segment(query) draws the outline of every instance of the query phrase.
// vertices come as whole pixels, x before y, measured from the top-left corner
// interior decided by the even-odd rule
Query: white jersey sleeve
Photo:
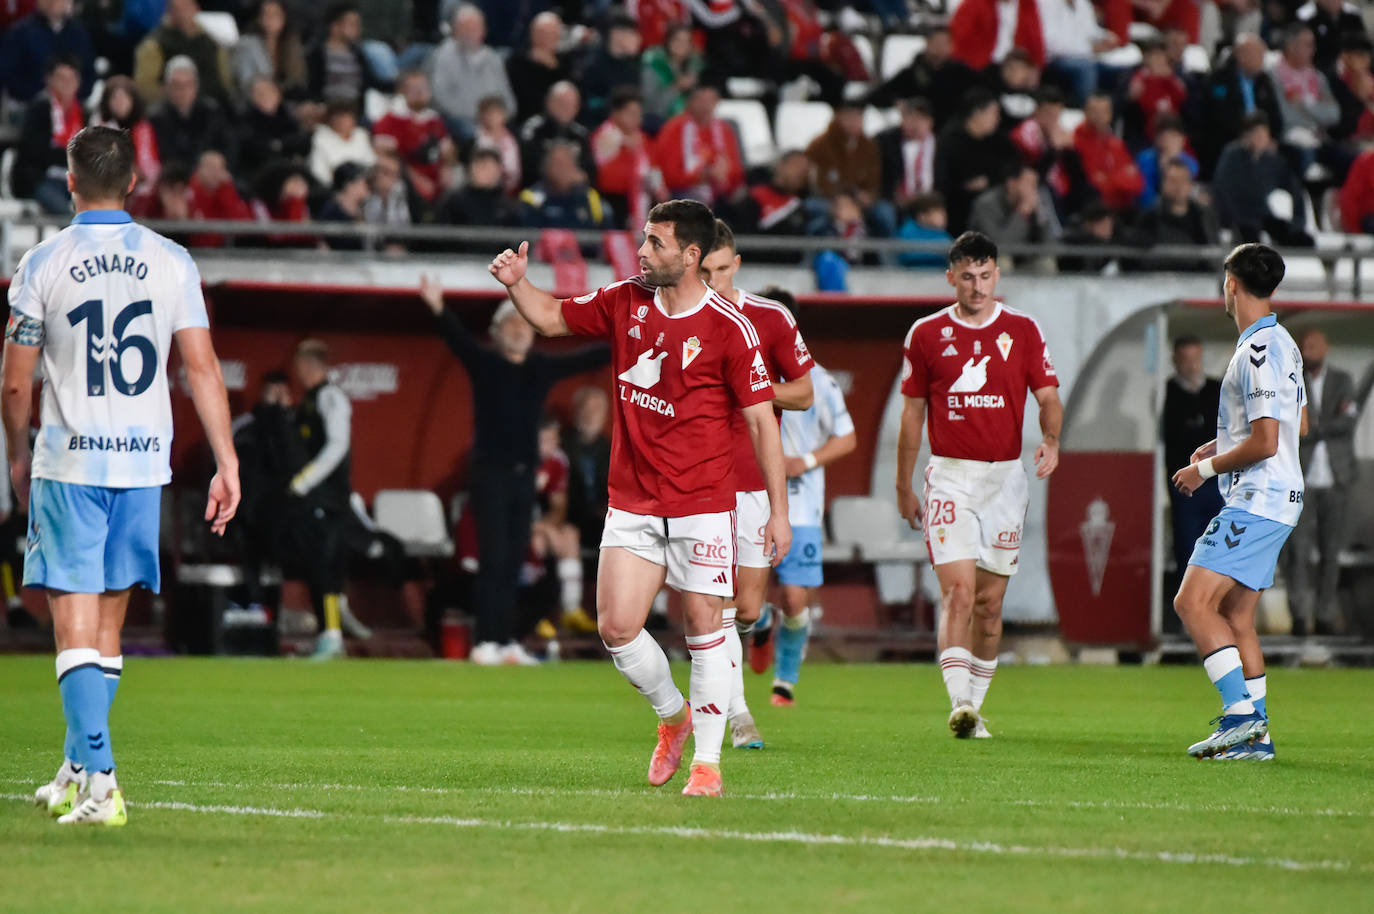
[[[815,365],[811,370],[814,397],[812,406],[805,411],[783,411],[781,431],[784,453],[789,456],[801,456],[817,449],[831,439],[852,433],[854,426],[838,384],[821,366]],[[789,480],[789,521],[793,526],[822,526],[825,503],[825,469],[817,467]]]
[[[37,323],[43,381],[39,429],[33,463],[33,477],[86,485],[129,488],[163,485],[170,481],[171,409],[167,362],[173,336],[178,330],[209,326],[197,268],[184,248],[137,224],[121,211],[89,211],[79,214],[70,227],[28,252],[9,291],[11,309]]]

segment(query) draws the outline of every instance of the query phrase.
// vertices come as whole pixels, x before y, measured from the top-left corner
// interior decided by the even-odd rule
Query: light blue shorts
[[[821,552],[822,531],[820,527],[798,526],[793,528],[793,538],[790,550],[776,568],[779,582],[787,586],[816,587],[823,583]]]
[[[23,585],[73,593],[100,593],[142,586],[154,592],[160,591],[159,538],[161,503],[161,487],[119,489],[34,479],[31,486],[28,537],[23,576]]]
[[[1281,551],[1293,528],[1269,519],[1260,517],[1231,506],[1224,506],[1196,542],[1189,564],[1203,567],[1229,577],[1246,587],[1257,591],[1266,589],[1273,585],[1275,568]]]

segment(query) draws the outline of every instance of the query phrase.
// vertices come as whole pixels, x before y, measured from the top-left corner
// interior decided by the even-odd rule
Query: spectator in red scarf
[[[879,133],[876,138],[880,153],[882,174],[881,196],[903,209],[917,197],[926,195],[934,190],[936,149],[933,112],[930,105],[925,99],[915,98],[899,101],[900,123]]]
[[[1046,62],[1044,43],[1037,0],[962,0],[949,22],[953,57],[974,70],[981,70],[998,63],[1014,48],[1020,48],[1028,54],[1035,68],[1043,68]]]
[[[727,201],[744,187],[744,171],[739,152],[739,143],[734,130],[728,123],[715,117],[715,110],[721,98],[717,89],[709,84],[698,84],[690,94],[684,111],[666,123],[656,138],[654,160],[659,163],[670,197],[696,199],[710,206]]]
[[[619,88],[613,92],[610,103],[610,116],[592,133],[590,143],[597,170],[597,188],[626,227],[637,229],[643,226],[653,204],[666,197],[663,191],[661,174],[655,169],[649,153],[650,140],[642,129],[643,109],[639,93],[634,89]]]
[[[376,149],[396,153],[405,164],[408,180],[417,195],[427,203],[433,203],[448,185],[444,172],[456,162],[456,150],[440,116],[430,105],[431,93],[428,77],[421,71],[409,71],[399,79],[400,98],[390,111],[375,124],[372,133]]]
[[[211,149],[201,154],[189,184],[191,203],[191,218],[198,220],[252,220],[253,216],[250,208],[240,195],[235,186],[224,155],[219,151]],[[198,234],[191,238],[190,245],[197,247],[224,247],[226,242],[224,235],[212,234]]]
[[[1111,95],[1096,92],[1088,98],[1084,111],[1086,120],[1074,132],[1074,144],[1089,182],[1096,190],[1106,205],[1117,210],[1129,210],[1143,189],[1143,177],[1122,140],[1113,131],[1113,112]]]
[[[809,184],[810,162],[804,153],[797,149],[782,154],[774,167],[769,182],[752,185],[746,203],[740,208],[746,215],[739,220],[741,227],[748,226],[751,233],[778,235],[805,235],[811,217],[807,214],[804,199]],[[764,251],[760,256],[769,260]]]
[[[127,130],[135,148],[135,171],[138,181],[134,191],[135,195],[149,194],[153,192],[161,167],[161,160],[155,130],[146,115],[146,109],[132,79],[128,76],[116,75],[106,80],[95,123]]]
[[[1136,109],[1144,139],[1151,142],[1154,138],[1156,121],[1162,115],[1180,115],[1187,96],[1187,89],[1182,79],[1172,69],[1164,43],[1160,40],[1152,40],[1142,46],[1143,60],[1141,67],[1133,74],[1127,88],[1127,97]]]
[[[15,197],[35,200],[47,213],[62,214],[70,212],[71,207],[66,178],[67,167],[66,148],[69,141],[84,125],[85,117],[78,94],[81,79],[78,60],[59,57],[50,61],[46,69],[45,89],[32,99],[26,109],[11,175],[11,189]]]

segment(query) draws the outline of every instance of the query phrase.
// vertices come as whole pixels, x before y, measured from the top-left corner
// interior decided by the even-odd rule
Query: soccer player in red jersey
[[[723,621],[732,666],[730,706],[727,714],[734,748],[763,748],[763,741],[744,697],[742,636],[749,634],[760,617],[770,573],[770,558],[765,551],[765,528],[770,515],[770,505],[759,463],[755,458],[749,430],[742,414],[736,411],[732,421],[736,487],[737,589],[734,601],[725,606]],[[778,302],[735,288],[733,282],[741,263],[731,228],[718,218],[715,245],[702,262],[702,279],[720,296],[736,306],[748,318],[758,333],[761,351],[773,381],[773,406],[780,409],[805,410],[814,401],[810,373],[813,361],[790,311]]]
[[[684,795],[721,795],[720,756],[730,692],[730,661],[722,624],[722,606],[735,591],[734,454],[729,446],[731,417],[742,409],[772,507],[765,528],[765,553],[780,561],[791,541],[779,431],[772,407],[772,383],[753,324],[700,280],[700,262],[715,242],[715,218],[706,205],[675,199],[652,208],[639,251],[641,274],[575,298],[559,300],[527,280],[528,242],[498,255],[489,267],[524,317],[544,336],[579,334],[609,339],[616,382],[607,521],[601,544],[597,589],[599,631],[618,669],[651,703],[661,720],[649,772],[650,784],[664,785],[677,771],[688,732],[695,734],[695,753]],[[661,647],[643,630],[653,599],[665,582],[683,595],[687,643],[691,657],[690,704],[684,704]]]
[[[1042,439],[1034,454],[1037,479],[1045,479],[1057,468],[1062,415],[1057,376],[1039,325],[1031,316],[1008,308],[993,297],[999,277],[996,246],[986,235],[966,231],[951,246],[947,279],[956,292],[956,303],[914,323],[906,337],[901,389],[905,399],[898,441],[896,490],[899,510],[914,528],[921,527],[940,584],[942,608],[938,637],[942,672],[952,707],[948,725],[957,738],[990,736],[980,710],[996,667],[1002,626],[1001,609],[1009,578],[1016,570],[1028,497],[1026,476],[1020,460],[1024,406],[1028,388],[1039,404]],[[915,495],[912,480],[927,416],[932,457],[925,471],[923,499]]]

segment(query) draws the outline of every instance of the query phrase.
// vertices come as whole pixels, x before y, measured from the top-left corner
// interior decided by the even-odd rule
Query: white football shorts
[[[924,536],[933,564],[938,565],[961,560],[975,560],[978,567],[1000,575],[1013,575],[1017,569],[1020,541],[1028,505],[1028,489],[1025,471],[1020,461],[987,462],[934,456],[925,470],[924,507]]]
[[[735,513],[731,511],[668,518],[635,514],[612,508],[607,513],[600,548],[619,547],[666,569],[666,583],[676,591],[734,597],[736,552]]]
[[[770,502],[766,491],[737,492],[736,522],[737,532],[737,563],[740,567],[761,568],[771,568],[770,558],[764,555],[765,531],[770,515]]]

